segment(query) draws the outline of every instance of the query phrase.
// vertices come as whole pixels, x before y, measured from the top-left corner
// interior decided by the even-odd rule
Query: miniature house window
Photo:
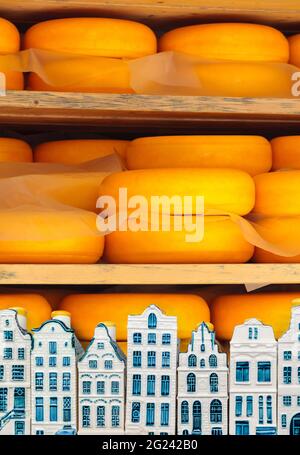
[[[300,406],[300,396],[297,396],[297,406]]]
[[[209,356],[209,366],[212,368],[216,368],[217,366],[217,359],[216,355],[213,354]]]
[[[148,375],[147,378],[147,394],[148,396],[152,396],[155,395],[155,384],[156,380],[155,375]]]
[[[291,396],[283,396],[283,405],[286,406],[291,406],[292,402]]]
[[[105,407],[103,406],[97,406],[97,427],[104,427],[105,425]]]
[[[170,377],[167,375],[162,375],[161,380],[161,395],[164,396],[169,396],[170,392]]]
[[[200,366],[201,368],[205,368],[205,359],[201,359],[200,362]]]
[[[236,396],[235,401],[235,415],[236,417],[240,417],[242,414],[242,404],[243,400],[242,396]]]
[[[187,401],[183,401],[181,404],[181,423],[184,424],[188,423],[189,421],[189,405]]]
[[[85,394],[90,394],[91,392],[91,381],[83,381],[82,386],[82,393]]]
[[[267,396],[266,402],[267,404],[267,422],[268,424],[272,424],[272,398],[271,396]]]
[[[36,357],[36,366],[43,366],[43,362],[44,364],[43,359],[44,361],[43,357]]]
[[[156,334],[152,333],[149,333],[148,336],[148,344],[156,344]]]
[[[38,422],[40,422],[44,421],[44,402],[42,397],[37,397],[35,402],[36,408],[36,421]]]
[[[283,355],[283,359],[286,360],[291,360],[292,358],[292,352],[290,351],[284,351]]]
[[[112,360],[105,360],[104,364],[104,368],[108,370],[114,369],[113,368],[113,364]]]
[[[213,373],[210,376],[209,380],[210,386],[210,392],[213,393],[218,392],[218,378],[217,374]]]
[[[104,348],[104,343],[103,342],[99,342],[97,346],[99,350],[103,350]]]
[[[71,420],[71,397],[64,397],[63,400],[63,421],[66,422],[70,422]]]
[[[297,355],[299,361],[300,359],[300,351],[298,351],[298,357]]]
[[[246,403],[246,413],[247,417],[249,417],[253,415],[253,397],[251,396],[247,396]]]
[[[98,365],[98,364],[97,360],[89,360],[89,368],[92,369],[97,369]]]
[[[271,380],[271,362],[258,362],[257,377],[258,382],[270,382]]]
[[[253,329],[250,327],[248,330],[248,338],[251,340],[253,337]]]
[[[44,378],[44,374],[40,372],[36,372],[38,373],[35,373],[35,390],[40,391],[44,390],[43,389]]]
[[[141,351],[133,351],[133,367],[141,367]]]
[[[50,391],[57,391],[57,373],[50,373],[49,376],[49,387]]]
[[[132,414],[131,419],[132,423],[139,423],[140,421],[140,403],[138,402],[133,402],[132,405]]]
[[[12,348],[4,348],[4,359],[12,359]]]
[[[39,342],[38,345],[40,347],[42,347],[42,342]]]
[[[189,373],[187,377],[187,392],[195,392],[196,390],[196,377],[194,373]]]
[[[82,425],[85,429],[86,428],[90,427],[90,406],[83,406],[82,409]]]
[[[20,360],[24,360],[25,358],[25,349],[23,348],[19,348],[18,351],[18,359]]]
[[[169,424],[169,404],[167,403],[162,403],[161,406],[161,426],[168,426]]]
[[[50,397],[50,422],[57,422],[58,417],[57,406],[57,398],[55,397]]]
[[[120,425],[120,407],[115,405],[113,406],[112,407],[112,427],[119,427]]]
[[[170,345],[171,343],[171,334],[167,333],[165,334],[163,334],[162,337],[162,344],[165,345]]]
[[[8,318],[5,322],[5,324],[8,328],[9,324],[9,322]]]
[[[201,352],[205,352],[205,344],[202,343],[200,348],[201,350]]]
[[[238,421],[240,422],[236,422],[236,426],[235,433],[236,435],[245,436],[249,435],[249,422],[247,421]]]
[[[210,405],[210,422],[213,423],[221,423],[222,421],[222,404],[220,400],[215,399],[214,401],[213,399]]]
[[[65,342],[64,345],[66,347],[68,347],[68,342]]]
[[[259,405],[259,424],[263,424],[264,419],[263,412],[263,396],[259,396],[259,401],[258,399]]]
[[[284,367],[283,370],[283,383],[285,384],[289,384],[291,383],[292,369],[291,367]]]
[[[147,355],[148,359],[148,367],[155,367],[156,365],[156,352],[154,351],[149,351]]]
[[[249,362],[237,362],[236,365],[236,381],[239,382],[248,382],[249,380]]]
[[[12,370],[12,380],[15,381],[23,381],[24,379],[24,366],[22,365],[13,365]]]
[[[195,355],[194,354],[190,354],[192,355],[189,355],[188,360],[188,366],[191,367],[196,367],[197,363],[197,359]]]
[[[298,378],[298,382],[300,385],[300,368],[299,366],[297,371],[298,375],[297,373]]]
[[[4,378],[4,366],[2,365],[0,365],[0,380],[3,380]]]
[[[56,357],[49,357],[49,367],[56,367],[57,361]]]
[[[146,425],[149,426],[155,425],[154,424],[155,411],[155,407],[154,403],[147,403],[146,410]]]
[[[111,384],[111,393],[114,394],[119,394],[119,381],[112,381]]]
[[[57,354],[57,343],[55,342],[49,342],[49,354],[53,355]]]
[[[6,412],[7,410],[7,399],[8,389],[6,388],[0,388],[0,412]]]
[[[103,381],[97,381],[97,394],[99,395],[103,395],[105,392],[105,382]]]
[[[148,318],[148,328],[149,328],[153,329],[157,327],[157,318],[155,314],[153,313],[151,313]]]
[[[133,374],[132,390],[132,394],[135,395],[140,395],[141,393],[141,375],[139,374],[135,374],[134,376]]]
[[[282,428],[286,428],[287,424],[287,418],[286,414],[282,414],[281,419],[281,424]]]
[[[71,383],[70,385],[71,381],[71,374],[69,373],[63,373],[63,391],[70,391]]]
[[[162,352],[162,367],[165,368],[169,368],[170,366],[170,352]]]
[[[142,340],[142,334],[140,333],[134,333],[133,336],[133,343],[136,344],[141,344]]]
[[[4,331],[4,341],[13,341],[13,331]]]
[[[70,366],[70,357],[63,357],[63,366],[65,367]]]
[[[222,428],[218,427],[214,427],[213,429],[212,427],[211,434],[212,435],[217,436],[221,436],[223,433]]]
[[[258,328],[254,328],[254,339],[258,339]]]
[[[52,326],[51,331],[54,332],[55,330],[54,326],[53,328]]]

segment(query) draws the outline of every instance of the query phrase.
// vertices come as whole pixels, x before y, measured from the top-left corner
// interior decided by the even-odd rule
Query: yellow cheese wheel
[[[120,19],[98,18],[69,18],[65,19],[59,19],[42,22],[35,25],[28,29],[24,38],[24,49],[37,48],[52,51],[57,51],[89,56],[98,56],[122,58],[135,58],[156,53],[157,42],[155,35],[150,28],[141,23]]]
[[[120,157],[125,158],[125,151],[130,141],[121,140],[97,139],[81,139],[76,140],[64,140],[41,143],[34,148],[34,161],[48,163],[77,164],[103,157],[115,153],[117,153]]]
[[[292,87],[294,83],[291,78],[293,73],[298,70],[296,67],[288,64],[253,62],[213,62],[211,63],[203,63],[195,65],[195,70],[199,80],[199,87],[197,90],[197,95],[210,96],[247,97],[281,97],[292,98]]]
[[[96,232],[96,215],[92,213],[72,210],[68,211],[53,211],[45,209],[40,211],[22,209],[14,211],[0,211],[0,263],[94,263],[98,261],[102,255],[104,244],[104,238]]]
[[[239,169],[253,175],[269,171],[272,163],[272,156],[271,147],[269,141],[262,137],[258,136],[222,136],[213,135],[209,136],[176,136],[154,137],[141,138],[133,140],[126,149],[126,162],[128,169],[133,170],[137,169],[160,168],[196,167],[207,168],[226,168]]]
[[[288,329],[290,320],[291,303],[293,299],[300,297],[300,293],[258,293],[260,294],[234,295],[226,295],[217,297],[210,306],[211,314],[211,319],[215,327],[217,339],[230,341],[235,325],[243,324],[246,319],[256,318],[266,325],[270,325],[274,328],[275,337],[278,338]]]
[[[154,304],[168,315],[173,316],[177,316],[178,322],[178,338],[189,338],[193,329],[201,322],[210,320],[210,316],[209,309],[204,299],[196,295],[176,294],[121,294],[83,294],[71,295],[64,298],[60,305],[60,309],[70,312],[72,317],[72,325],[78,337],[82,340],[88,340],[92,339],[96,325],[101,321],[110,320],[116,324],[117,332],[117,339],[127,341],[127,321],[128,315],[135,314],[141,314],[149,305]]]
[[[246,61],[279,62],[288,62],[289,56],[289,50],[288,41],[282,33],[271,27],[257,24],[237,23],[220,23],[214,24],[193,25],[172,30],[163,35],[159,41],[159,51],[176,51],[196,56],[202,59],[219,60]]]
[[[109,263],[240,263],[247,262],[253,254],[253,246],[248,243],[244,238],[238,226],[227,217],[206,216],[204,219],[204,236],[203,240],[193,241],[188,241],[190,232],[186,230],[175,230],[173,224],[174,216],[171,220],[171,231],[139,231],[135,232],[129,231],[116,231],[111,233],[106,236],[104,257]],[[196,223],[195,216],[192,223]]]
[[[39,327],[42,323],[49,319],[50,319],[52,310],[48,302],[45,298],[40,295],[36,294],[25,294],[19,293],[17,294],[0,294],[0,311],[6,309],[18,307],[24,308],[27,312],[27,326],[28,330]]]
[[[32,162],[32,151],[30,146],[24,141],[18,139],[10,138],[0,138],[0,162]]]
[[[0,18],[0,54],[6,54],[18,52],[20,47],[20,35],[16,27],[10,22],[3,18]]]
[[[238,170],[224,169],[199,169],[186,168],[182,169],[154,169],[129,171],[111,174],[104,179],[100,187],[99,195],[113,196],[118,207],[119,201],[119,188],[127,188],[128,199],[133,196],[139,195],[143,196],[147,199],[149,208],[153,206],[151,199],[152,196],[179,196],[182,198],[187,195],[192,197],[192,208],[193,214],[198,213],[196,205],[196,196],[203,196],[205,199],[205,213],[212,209],[219,211],[215,214],[222,214],[229,211],[237,214],[244,215],[250,212],[253,207],[255,197],[253,180],[247,173]],[[169,213],[174,213],[174,208],[172,205]]]
[[[24,80],[23,73],[14,71],[4,71],[5,77],[5,89],[8,90],[23,90],[24,88]],[[0,67],[0,73],[1,71],[1,65]]]
[[[255,213],[271,216],[283,216],[300,215],[300,170],[291,170],[293,171],[272,172],[259,175],[254,177],[256,192],[256,197],[254,209]]]
[[[48,91],[109,93],[133,93],[130,83],[130,73],[128,65],[125,61],[116,59],[113,62],[109,59],[93,57],[67,57],[63,58],[50,60],[44,63],[43,68],[44,73],[47,77],[46,81],[38,75],[34,73],[29,73],[27,88],[34,91]]]
[[[289,60],[291,64],[295,65],[300,68],[300,34],[296,34],[298,35],[294,35],[288,38],[290,51],[290,60]]]
[[[271,143],[273,159],[272,170],[289,169],[300,169],[300,136],[286,136],[284,137],[278,137],[271,140]]]
[[[255,248],[254,261],[261,263],[300,263],[300,215],[294,217],[281,217],[261,219],[256,222],[256,228],[259,233],[272,244],[280,246],[289,252],[294,252],[299,253],[293,256],[283,256],[274,254],[259,248]]]

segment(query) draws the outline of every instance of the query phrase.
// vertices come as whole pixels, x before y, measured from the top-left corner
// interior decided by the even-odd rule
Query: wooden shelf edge
[[[1,264],[0,269],[0,285],[90,285],[143,284],[147,285],[152,284],[246,284],[256,285],[277,284],[300,284],[300,264],[184,264],[168,265],[164,264],[132,265],[117,265],[107,264],[85,265],[20,265]]]

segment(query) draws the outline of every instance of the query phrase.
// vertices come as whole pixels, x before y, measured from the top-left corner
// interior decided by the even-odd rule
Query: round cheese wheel
[[[21,293],[17,294],[0,294],[0,311],[6,309],[18,307],[24,308],[27,312],[27,329],[32,330],[33,328],[37,328],[44,322],[51,318],[51,307],[46,299],[40,295],[36,294],[24,294]]]
[[[102,321],[111,320],[116,324],[117,330],[117,339],[127,341],[127,323],[128,315],[141,314],[149,305],[154,304],[168,315],[173,316],[177,316],[178,324],[178,338],[188,338],[199,323],[210,319],[209,309],[204,299],[196,295],[176,294],[127,294],[119,293],[117,294],[83,294],[71,295],[64,298],[60,305],[60,309],[71,312],[72,325],[78,337],[82,340],[91,340],[94,335],[94,331],[97,324]]]
[[[5,76],[5,89],[8,90],[23,90],[24,88],[24,80],[23,73],[14,71],[3,71],[3,72]],[[1,71],[1,66],[0,68],[0,73]]]
[[[41,143],[34,148],[34,161],[48,163],[77,164],[101,158],[114,153],[117,153],[120,157],[125,158],[125,151],[130,141],[121,140],[97,139],[78,139],[74,140],[64,140]]]
[[[293,256],[284,256],[275,254],[260,248],[255,248],[254,261],[260,263],[298,263],[300,262],[300,216],[293,217],[285,217],[267,218],[259,220],[255,223],[256,230],[267,240],[274,245],[278,245],[290,252],[294,251],[299,253]]]
[[[126,188],[128,199],[134,196],[143,196],[148,204],[149,210],[155,210],[152,196],[166,196],[171,198],[171,196],[180,196],[182,202],[184,196],[188,196],[192,197],[192,204],[190,209],[194,214],[199,213],[196,201],[196,196],[200,196],[204,197],[204,206],[206,214],[209,210],[217,210],[212,214],[224,214],[224,212],[231,212],[242,215],[249,213],[253,207],[255,196],[253,180],[247,173],[238,170],[224,169],[196,169],[186,168],[182,169],[154,169],[129,171],[111,174],[103,180],[100,187],[99,196],[112,196],[116,202],[117,207],[119,207],[119,188]],[[180,207],[181,204],[175,204],[165,210],[169,213],[183,213]]]
[[[20,47],[20,35],[17,29],[14,24],[3,18],[0,18],[0,54],[4,54],[15,53],[19,51]]]
[[[300,215],[300,170],[291,170],[293,171],[272,172],[259,175],[254,177],[256,192],[256,197],[254,209],[254,213],[272,216],[283,216]]]
[[[98,56],[122,58],[136,58],[156,53],[157,43],[155,35],[151,29],[145,25],[140,23],[121,19],[97,18],[68,18],[45,21],[37,24],[28,29],[24,37],[24,49],[34,48],[90,56]]]
[[[10,138],[0,138],[0,162],[32,162],[32,151],[30,146],[24,141],[18,139]]]
[[[289,58],[289,48],[288,41],[282,33],[271,27],[263,25],[242,23],[218,23],[214,24],[193,25],[172,30],[163,35],[159,41],[159,51],[173,51],[180,52],[196,56],[202,59],[215,60],[248,61],[275,62],[288,62]]]
[[[133,93],[130,83],[130,72],[128,64],[124,61],[115,59],[113,62],[109,59],[93,57],[66,57],[64,58],[54,59],[44,62],[43,68],[44,74],[43,78],[34,73],[29,73],[27,88],[34,91],[81,92],[108,93]]]
[[[288,169],[300,169],[300,135],[298,136],[292,136],[278,137],[271,140],[272,153],[273,157],[273,163],[272,168],[273,170]]]
[[[300,297],[300,293],[258,293],[260,294],[226,295],[217,297],[212,303],[210,307],[211,313],[211,319],[215,327],[217,339],[229,341],[231,339],[235,325],[243,324],[247,319],[256,318],[265,324],[273,327],[276,339],[282,336],[288,328],[290,323],[292,300]]]
[[[290,63],[300,68],[300,34],[296,34],[298,35],[294,35],[288,38],[290,53]]]
[[[104,258],[111,263],[231,263],[243,263],[248,261],[253,254],[254,248],[244,238],[238,226],[228,217],[224,217],[208,216],[204,217],[204,235],[203,239],[197,237],[197,232],[202,233],[201,226],[203,219],[192,217],[194,229],[189,232],[187,229],[175,230],[174,225],[174,218],[178,218],[178,216],[171,219],[171,231],[151,231],[150,225],[148,231],[116,231],[106,235]],[[200,224],[196,229],[196,223]]]
[[[126,150],[126,162],[128,169],[169,168],[199,167],[204,168],[226,168],[239,169],[253,175],[269,171],[272,163],[272,153],[269,141],[262,137],[258,136],[222,136],[212,135],[210,136],[178,136],[148,137],[136,139],[130,142]]]
[[[96,230],[96,215],[92,213],[72,210],[68,211],[34,210],[27,210],[6,211],[0,211],[0,263],[43,263],[47,264],[68,263],[95,263],[101,258],[104,246],[104,239]]]

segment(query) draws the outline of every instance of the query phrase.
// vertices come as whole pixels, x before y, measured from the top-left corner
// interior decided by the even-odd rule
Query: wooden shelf
[[[300,5],[299,0],[1,0],[0,9],[0,15],[17,22],[34,22],[59,17],[92,16],[115,17],[139,20],[154,26],[168,23],[168,25],[218,21],[234,21],[255,22],[276,25],[284,29],[296,30],[300,23]]]
[[[86,265],[9,265],[1,264],[0,269],[0,285],[22,285],[26,284],[35,285],[81,285],[146,284],[246,284],[262,285],[269,284],[300,284],[300,264],[223,264],[211,265],[195,264],[173,265],[110,265],[106,264]]]

